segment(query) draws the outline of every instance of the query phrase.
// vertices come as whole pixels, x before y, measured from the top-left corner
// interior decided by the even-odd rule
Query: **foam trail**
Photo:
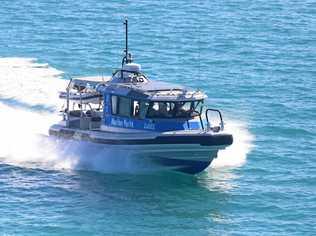
[[[55,152],[48,143],[43,143],[41,137],[37,134],[46,134],[50,124],[56,122],[59,118],[54,111],[58,109],[57,103],[57,91],[61,90],[68,82],[61,79],[63,72],[57,70],[43,63],[38,63],[34,58],[0,58],[0,146],[0,155],[2,162],[21,165],[27,163],[51,162],[57,159]]]
[[[151,163],[139,159],[135,160],[131,159],[124,150],[114,150],[106,146],[84,142],[51,138],[46,135],[48,129],[51,124],[56,122],[60,118],[50,114],[31,112],[24,110],[13,108],[0,103],[0,110],[6,113],[0,112],[1,119],[0,126],[0,140],[1,144],[0,149],[0,162],[14,165],[32,168],[51,169],[84,170],[90,170],[111,173],[135,173],[157,171],[156,166]]]
[[[0,58],[0,150],[0,162],[4,163],[33,168],[83,170],[95,170],[105,172],[129,172],[152,171],[155,167],[146,162],[132,160],[124,151],[120,153],[116,150],[112,150],[103,146],[74,141],[58,140],[47,137],[47,132],[50,125],[60,120],[56,112],[60,107],[57,92],[64,89],[68,82],[62,79],[63,72],[51,67],[47,64],[42,63],[38,63],[36,59],[30,58]]]
[[[230,120],[229,120],[225,126],[225,132],[233,134],[233,144],[229,147],[223,150],[219,151],[217,159],[214,159],[211,165],[212,168],[218,168],[237,167],[242,166],[246,161],[247,156],[251,151],[253,147],[254,136],[249,132],[246,125],[242,123]]]
[[[26,105],[33,106],[39,105],[48,106],[56,106],[57,96],[56,92],[65,88],[66,81],[61,79],[63,72],[51,67],[45,63],[39,63],[33,58],[0,58],[0,98],[2,102],[10,99]]]

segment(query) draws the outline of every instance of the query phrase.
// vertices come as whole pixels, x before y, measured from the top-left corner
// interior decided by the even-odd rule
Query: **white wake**
[[[25,164],[46,163],[50,162],[54,165],[60,163],[53,144],[43,139],[41,135],[47,135],[49,125],[59,119],[56,112],[58,110],[57,97],[57,92],[66,86],[67,81],[61,79],[63,72],[55,69],[44,63],[38,63],[35,59],[29,58],[0,58],[0,149],[0,157],[3,162],[13,164]]]

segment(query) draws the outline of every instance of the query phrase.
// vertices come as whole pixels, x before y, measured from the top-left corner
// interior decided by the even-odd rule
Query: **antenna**
[[[124,22],[125,28],[125,55],[127,61],[128,58],[128,20],[126,17]]]
[[[130,53],[128,53],[128,20],[126,17],[125,20],[123,24],[125,25],[125,48],[124,53],[125,51],[125,56],[123,57],[122,64],[122,68],[124,64],[130,63],[132,62],[132,58]]]

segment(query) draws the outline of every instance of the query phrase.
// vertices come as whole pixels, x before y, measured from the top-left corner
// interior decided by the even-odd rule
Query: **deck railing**
[[[220,111],[221,110],[211,108],[207,108],[206,106],[201,106],[200,113],[199,111],[199,116],[201,127],[203,130],[207,131],[211,130],[214,132],[218,132],[224,130],[224,124],[222,115]],[[212,124],[211,120],[210,119],[210,113],[217,113],[220,120],[220,122],[218,126]],[[204,115],[205,113],[206,123],[206,127],[204,127],[204,124],[202,116],[203,112],[203,108],[206,108]]]

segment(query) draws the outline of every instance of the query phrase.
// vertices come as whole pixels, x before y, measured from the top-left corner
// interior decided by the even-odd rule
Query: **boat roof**
[[[154,101],[192,101],[201,100],[207,97],[204,93],[199,90],[195,90],[191,88],[180,85],[175,84],[162,81],[155,81],[151,80],[145,83],[113,83],[110,81],[104,84],[98,88],[98,92],[107,93],[124,96],[132,97],[136,99],[144,99]]]
[[[72,82],[76,84],[76,85],[85,86],[88,84],[92,85],[90,86],[95,86],[101,83],[105,83],[110,81],[112,79],[111,76],[87,76],[83,77],[74,77],[72,80]]]
[[[179,90],[185,90],[189,89],[184,86],[167,82],[161,81],[156,81],[150,80],[149,82],[143,83],[135,84],[136,87],[143,90],[144,91],[149,92],[158,91],[162,91]]]
[[[105,93],[122,96],[126,96],[131,97],[135,99],[142,99],[154,101],[192,101],[201,100],[207,97],[203,92],[181,85],[167,82],[163,81],[151,80],[147,79],[142,82],[138,82],[134,83],[129,81],[125,82],[121,82],[124,80],[117,80],[110,76],[88,76],[84,77],[77,77],[72,79],[72,83],[77,86],[87,87],[88,86],[95,89],[102,94]]]

